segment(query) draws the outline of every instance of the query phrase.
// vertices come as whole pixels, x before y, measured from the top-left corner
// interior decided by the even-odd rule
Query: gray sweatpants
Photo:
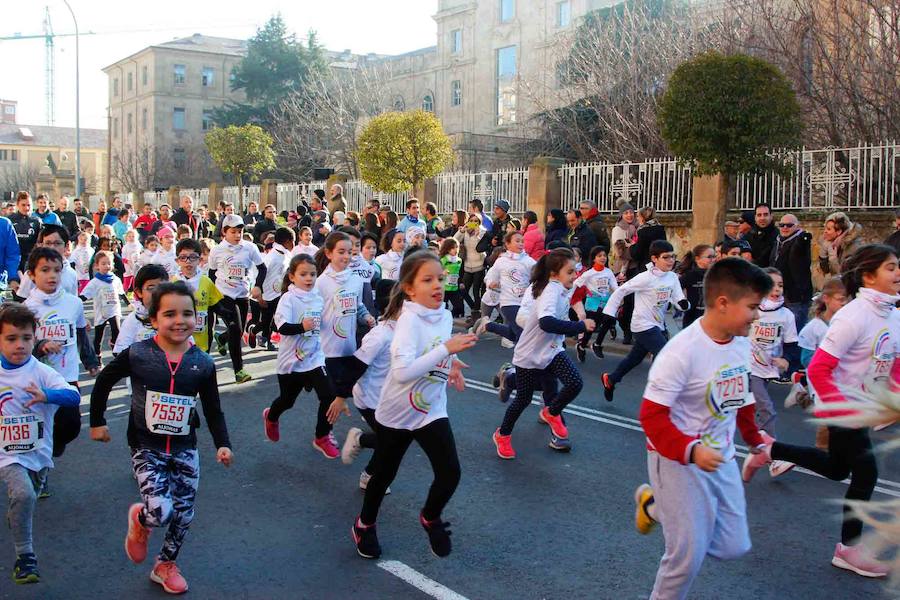
[[[756,421],[758,429],[765,430],[769,435],[774,435],[774,431],[776,418],[776,411],[774,403],[768,391],[769,380],[752,375],[750,375],[750,390],[754,395],[756,410]]]
[[[654,493],[656,518],[662,525],[665,542],[665,552],[661,560],[650,600],[682,600],[688,597],[692,583],[698,573],[707,554],[722,560],[738,558],[750,550],[751,546],[746,515],[746,504],[739,470],[735,459],[724,463],[715,472],[706,473],[694,465],[684,465],[661,456],[655,452],[648,452],[648,471]]]
[[[37,472],[30,470],[16,462],[0,468],[0,480],[5,484],[9,500],[7,519],[12,534],[16,555],[34,553],[32,535],[32,522],[38,491],[49,469],[45,468]]]

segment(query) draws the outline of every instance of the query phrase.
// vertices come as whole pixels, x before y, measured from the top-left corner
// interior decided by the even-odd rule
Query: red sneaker
[[[516,455],[511,443],[511,435],[501,435],[498,428],[493,435],[493,440],[495,444],[498,456],[503,459],[508,460],[515,459]]]
[[[341,453],[338,447],[335,439],[333,433],[330,433],[325,436],[314,439],[312,446],[320,451],[327,459],[335,459],[340,457]]]
[[[264,430],[266,438],[270,441],[274,442],[278,442],[280,438],[279,423],[275,421],[268,420],[269,408],[265,408],[262,413],[264,424]]]
[[[561,416],[555,416],[549,413],[549,409],[546,406],[541,409],[541,419],[549,425],[552,431],[554,436],[565,439],[568,438],[568,433],[566,425],[563,422]]]
[[[174,561],[161,561],[157,559],[155,566],[150,575],[150,579],[156,583],[160,584],[167,593],[174,594],[180,594],[185,593],[188,589],[188,584],[180,572]]]
[[[128,511],[128,530],[125,541],[125,550],[128,557],[131,561],[137,564],[142,563],[146,558],[148,551],[148,542],[150,533],[150,529],[141,524],[138,517],[143,506],[140,502],[131,505]]]

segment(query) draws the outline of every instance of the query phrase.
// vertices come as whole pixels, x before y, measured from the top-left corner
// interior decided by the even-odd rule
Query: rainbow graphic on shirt
[[[347,339],[352,328],[352,320],[356,319],[357,303],[358,300],[356,294],[349,290],[340,287],[334,294],[332,300],[334,308],[335,317],[332,326],[333,332],[340,338]]]
[[[437,385],[445,386],[449,376],[449,369],[451,362],[451,357],[448,356],[430,370],[428,374],[415,383],[409,393],[409,400],[410,406],[416,411],[427,415],[430,410],[431,404],[426,393],[429,387]],[[421,355],[426,354],[432,349],[443,343],[443,339],[437,335]]]
[[[0,415],[4,414],[3,413],[3,408],[6,403],[12,401],[14,397],[11,386],[4,386],[0,388]]]
[[[886,328],[878,332],[874,340],[872,348],[872,365],[870,371],[870,376],[875,379],[878,380],[889,376],[896,354],[896,350],[895,345],[891,337],[889,330]]]

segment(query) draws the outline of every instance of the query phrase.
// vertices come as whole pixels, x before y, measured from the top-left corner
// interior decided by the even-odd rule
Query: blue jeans
[[[522,332],[522,328],[518,326],[515,320],[520,307],[515,305],[500,306],[500,313],[503,318],[503,324],[492,322],[487,323],[486,327],[487,331],[501,336],[515,343],[517,342]]]
[[[619,364],[614,371],[609,377],[613,385],[621,381],[628,372],[641,363],[648,354],[657,355],[667,342],[667,339],[662,330],[657,327],[654,327],[648,330],[640,332],[633,332],[633,337],[634,343],[629,353]]]

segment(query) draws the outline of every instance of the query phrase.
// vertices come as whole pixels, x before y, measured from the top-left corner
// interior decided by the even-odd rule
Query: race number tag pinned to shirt
[[[459,274],[448,274],[447,279],[447,285],[452,287],[453,286],[457,286],[459,281]]]
[[[105,307],[115,307],[118,303],[118,298],[114,289],[110,288],[106,288],[101,291],[101,296],[100,300],[101,304]]]
[[[33,451],[44,446],[44,422],[40,415],[34,414],[27,414],[14,416],[0,416],[0,450],[6,453],[15,454]]]
[[[724,368],[717,372],[711,384],[710,397],[715,414],[723,414],[736,411],[746,404],[751,396],[749,389],[749,369],[744,365],[731,368]]]
[[[322,312],[319,310],[309,310],[304,313],[301,320],[305,320],[307,318],[313,319],[314,323],[313,329],[303,333],[303,336],[308,337],[316,336],[320,334],[321,318]]]
[[[195,332],[201,332],[205,331],[207,325],[207,321],[208,311],[197,311],[196,320]]]
[[[341,289],[335,295],[335,301],[338,314],[341,316],[355,315],[357,311],[357,296],[353,291]]]
[[[39,322],[35,337],[39,340],[46,340],[52,342],[58,342],[65,346],[74,343],[75,337],[75,325],[66,319],[50,317]]]
[[[226,268],[226,277],[228,282],[234,285],[238,285],[246,278],[247,269],[241,265],[229,264]]]
[[[196,397],[152,391],[148,390],[145,405],[145,418],[147,427],[150,432],[167,435],[180,436],[189,435],[191,411],[196,405]]]

